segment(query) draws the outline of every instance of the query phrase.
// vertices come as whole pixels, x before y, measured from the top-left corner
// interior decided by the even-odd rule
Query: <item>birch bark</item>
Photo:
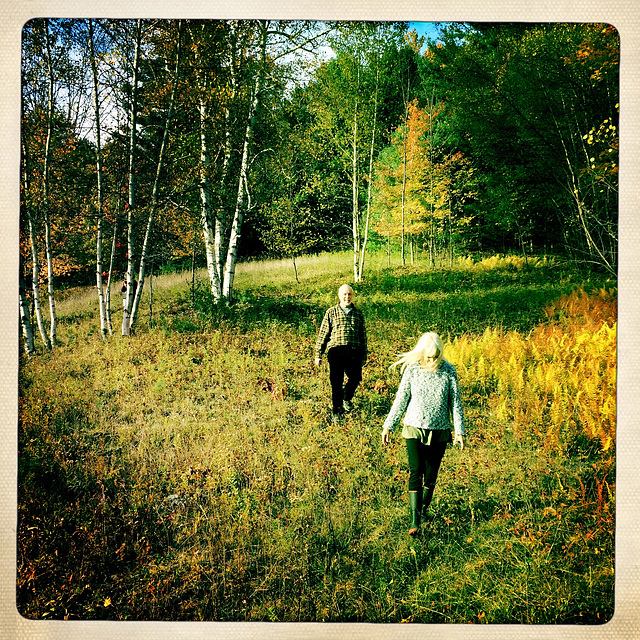
[[[24,208],[28,231],[32,265],[32,287],[33,305],[39,332],[46,349],[51,349],[51,344],[45,326],[40,295],[39,277],[40,267],[37,239],[37,233],[28,198],[30,192],[29,171],[29,157],[23,140],[22,146],[23,152],[23,186],[25,197],[25,204]],[[21,315],[23,322],[26,320],[26,315]],[[23,324],[23,332],[29,331]]]
[[[141,251],[138,278],[138,284],[135,292],[129,325],[129,330],[133,327],[136,320],[146,273],[146,264],[149,248],[151,231],[158,206],[160,185],[160,180],[164,164],[164,160],[168,143],[170,128],[175,107],[181,59],[181,49],[182,21],[179,21],[178,26],[176,59],[173,85],[171,93],[157,165],[152,194],[152,201]]]
[[[379,68],[376,68],[376,78],[374,98],[374,109],[369,159],[367,198],[365,227],[364,232],[364,237],[362,243],[357,283],[362,280],[364,267],[370,219],[371,198],[373,179],[373,165],[375,145],[377,121],[378,105],[379,73]]]
[[[360,69],[358,65],[357,73],[356,94],[354,105],[354,111],[352,137],[352,219],[353,257],[354,281],[358,282],[358,268],[360,247],[359,244],[360,235],[359,220],[359,196],[358,181],[359,177],[358,170],[358,146],[357,142],[358,128],[358,114],[359,102],[358,97],[359,91]]]
[[[27,298],[22,269],[22,265],[20,265],[19,286],[19,294],[20,316],[25,351],[27,355],[31,355],[35,353],[35,349],[33,331],[31,323],[31,317],[29,307],[29,303]]]
[[[248,182],[248,168],[253,138],[254,129],[266,76],[266,56],[269,21],[261,21],[260,25],[261,33],[260,55],[258,71],[253,89],[253,93],[247,117],[240,170],[234,216],[231,229],[224,272],[223,295],[228,305],[232,302],[233,286],[243,219],[246,206]]]
[[[133,213],[136,203],[135,160],[136,134],[138,106],[137,102],[138,90],[138,78],[141,48],[142,28],[142,21],[138,18],[136,26],[136,39],[133,70],[132,71],[132,91],[130,109],[129,162],[129,190],[128,201],[125,207],[127,214],[127,255],[126,290],[122,323],[122,335],[127,337],[130,333],[130,318],[133,299],[132,294],[134,275],[133,221]]]
[[[219,214],[214,215],[214,206],[212,194],[211,175],[211,152],[208,133],[209,112],[207,105],[207,97],[210,89],[204,71],[199,71],[196,75],[199,93],[198,111],[199,115],[200,151],[200,162],[199,169],[200,177],[199,186],[201,206],[200,211],[200,222],[205,248],[205,253],[211,293],[215,301],[220,302],[222,295],[221,285],[222,279],[220,255],[220,237],[223,221],[219,218]],[[197,69],[205,69],[205,61],[201,59],[199,48],[195,50]],[[193,27],[195,41],[199,37],[204,38],[205,34],[195,34],[195,27]],[[224,165],[228,165],[228,158],[225,143],[225,154]],[[229,113],[228,106],[225,114]],[[225,121],[229,120],[227,115]]]
[[[49,207],[49,182],[53,128],[54,90],[54,80],[48,19],[44,19],[44,28],[47,70],[48,74],[47,121],[47,131],[43,170],[43,203],[45,242],[45,250],[47,265],[47,287],[49,304],[50,322],[49,339],[51,347],[56,345],[57,320],[55,303],[53,269],[53,253],[51,243],[51,227]]]
[[[95,53],[93,23],[90,18],[88,21],[90,61],[92,76],[94,104],[96,149],[97,207],[96,267],[96,284],[99,303],[101,334],[105,338],[108,331],[103,281],[102,277],[103,265],[102,246],[104,206],[103,199],[103,181],[101,139],[101,121],[98,73]]]

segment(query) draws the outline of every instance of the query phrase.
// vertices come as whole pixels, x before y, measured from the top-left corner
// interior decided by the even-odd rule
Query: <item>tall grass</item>
[[[288,261],[243,264],[237,271],[237,303],[231,308],[214,306],[201,273],[192,290],[190,275],[154,277],[155,308],[149,323],[143,314],[134,337],[100,340],[93,292],[72,292],[57,306],[65,328],[62,346],[20,364],[18,610],[30,618],[502,623],[603,623],[613,615],[615,472],[615,286],[552,261],[507,257],[458,262],[453,269],[429,269],[419,265],[386,268],[386,255],[372,257],[366,281],[356,285],[356,301],[366,313],[371,354],[356,400],[356,411],[339,426],[330,425],[327,370],[312,367],[312,347],[324,309],[335,301],[338,285],[350,279],[350,256],[329,254],[298,260],[299,286]],[[406,455],[399,435],[388,449],[380,445],[380,430],[400,378],[387,367],[426,330],[437,330],[447,339],[446,354],[460,374],[468,426],[468,448],[447,451],[432,508],[432,517],[418,541],[407,537]]]

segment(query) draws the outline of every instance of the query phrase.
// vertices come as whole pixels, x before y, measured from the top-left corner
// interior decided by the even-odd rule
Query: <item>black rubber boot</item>
[[[427,520],[427,513],[429,506],[431,503],[435,487],[435,483],[424,487],[422,503],[422,520],[425,521]]]
[[[423,491],[409,491],[409,500],[411,512],[411,527],[408,532],[410,536],[418,536],[421,522],[422,492]]]

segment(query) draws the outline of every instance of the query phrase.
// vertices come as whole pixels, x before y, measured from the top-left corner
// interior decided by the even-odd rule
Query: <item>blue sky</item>
[[[435,28],[435,23],[429,22],[409,22],[409,30],[416,30],[419,36],[425,35],[425,36],[433,38],[437,37],[437,32]]]

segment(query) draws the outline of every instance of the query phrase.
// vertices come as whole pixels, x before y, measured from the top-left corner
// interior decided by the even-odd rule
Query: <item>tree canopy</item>
[[[405,247],[426,249],[430,255],[506,250],[559,252],[615,273],[617,268],[619,37],[613,26],[601,24],[440,23],[435,39],[422,38],[406,23],[215,20],[211,21],[34,19],[23,28],[22,193],[22,262],[27,292],[45,283],[89,283],[97,270],[112,276],[144,279],[144,270],[188,260],[207,265],[215,299],[232,301],[234,261],[252,256],[287,255],[353,246],[355,280],[362,276],[367,243],[399,242],[403,261]]]

